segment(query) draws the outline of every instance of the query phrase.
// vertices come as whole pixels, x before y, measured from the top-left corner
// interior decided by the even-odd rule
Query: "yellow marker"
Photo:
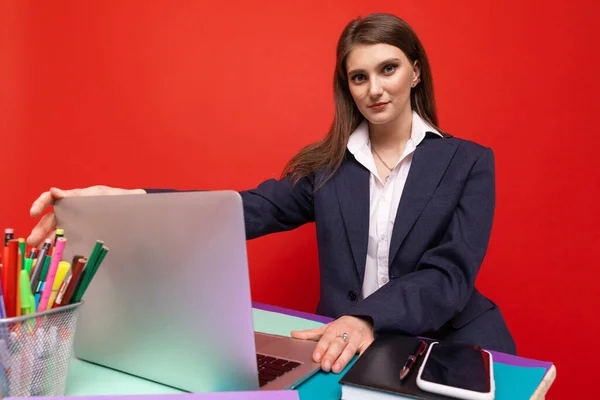
[[[58,266],[58,267],[55,279],[52,285],[52,289],[46,310],[50,310],[52,308],[57,295],[58,291],[70,268],[70,263],[66,261],[61,261]]]

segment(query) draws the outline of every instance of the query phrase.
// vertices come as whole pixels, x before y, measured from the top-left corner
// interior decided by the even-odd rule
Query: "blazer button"
[[[357,295],[354,291],[350,290],[348,293],[348,299],[351,301],[355,301],[357,299]]]

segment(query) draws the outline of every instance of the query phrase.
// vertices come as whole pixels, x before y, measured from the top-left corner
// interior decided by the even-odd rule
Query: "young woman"
[[[515,354],[515,345],[498,307],[475,288],[474,283],[486,251],[492,225],[495,202],[494,156],[490,149],[446,134],[438,126],[430,66],[422,45],[410,25],[393,15],[373,14],[348,23],[339,40],[334,85],[335,113],[331,129],[322,141],[306,147],[288,163],[280,180],[267,180],[252,190],[241,192],[248,239],[295,228],[310,221],[316,224],[320,265],[320,299],[316,313],[337,318],[322,328],[291,333],[296,338],[319,340],[313,356],[325,371],[340,372],[356,353],[362,353],[374,339],[376,333],[384,330],[479,345],[485,348]],[[38,216],[57,199],[65,196],[156,192],[161,190],[128,190],[97,186],[66,191],[54,188],[44,193],[32,205],[31,216]],[[42,217],[27,241],[37,246],[54,227],[54,215],[50,213]]]

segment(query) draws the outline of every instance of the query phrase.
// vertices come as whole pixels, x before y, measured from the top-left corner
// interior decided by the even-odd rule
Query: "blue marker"
[[[41,297],[41,293],[36,293],[34,296],[35,306],[35,310],[38,310],[39,302]]]

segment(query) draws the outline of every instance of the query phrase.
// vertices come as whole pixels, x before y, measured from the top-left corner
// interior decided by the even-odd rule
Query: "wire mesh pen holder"
[[[69,365],[73,349],[73,344],[79,307],[84,302],[80,302],[51,310],[19,317],[0,319],[0,397],[58,396],[64,395]]]

